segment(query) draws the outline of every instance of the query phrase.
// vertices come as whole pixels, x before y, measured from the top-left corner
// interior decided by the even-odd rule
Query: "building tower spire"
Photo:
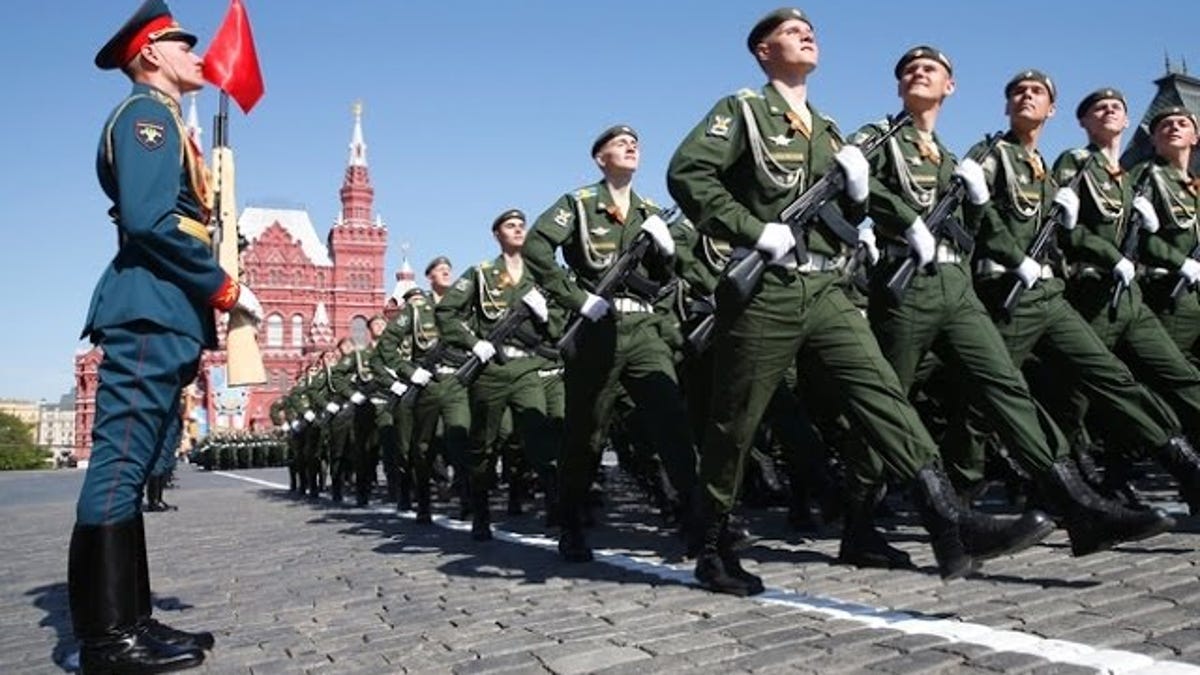
[[[361,121],[363,106],[361,100],[355,102],[352,107],[355,120],[350,147],[349,166],[367,166],[366,153],[366,144],[363,137]]]

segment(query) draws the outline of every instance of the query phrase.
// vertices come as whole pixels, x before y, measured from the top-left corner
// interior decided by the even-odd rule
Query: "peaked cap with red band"
[[[187,42],[190,46],[194,46],[197,40],[196,36],[183,30],[172,16],[164,0],[145,0],[141,6],[105,45],[97,53],[94,60],[96,67],[105,70],[121,68],[130,62],[144,46],[158,41],[175,40]]]

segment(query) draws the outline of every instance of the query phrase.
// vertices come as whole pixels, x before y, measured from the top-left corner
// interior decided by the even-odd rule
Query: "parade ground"
[[[218,644],[198,673],[620,673],[698,672],[915,673],[1200,673],[1200,532],[1178,504],[1162,504],[1181,518],[1173,533],[1073,560],[1063,531],[1021,554],[991,560],[975,577],[944,583],[936,574],[925,534],[907,512],[890,521],[889,539],[913,555],[922,571],[862,570],[836,564],[837,532],[805,537],[787,530],[783,509],[744,510],[750,528],[761,537],[743,556],[748,569],[762,575],[768,591],[752,599],[717,595],[694,588],[682,544],[612,467],[605,517],[589,534],[598,561],[582,565],[561,563],[535,509],[506,517],[498,496],[493,505],[497,540],[479,545],[444,506],[432,525],[417,525],[411,515],[377,502],[366,508],[292,497],[282,468],[213,473],[182,465],[165,499],[180,510],[145,514],[156,617],[180,628],[213,630]],[[66,588],[66,553],[82,471],[0,473],[0,673],[61,673],[69,670],[74,650]]]

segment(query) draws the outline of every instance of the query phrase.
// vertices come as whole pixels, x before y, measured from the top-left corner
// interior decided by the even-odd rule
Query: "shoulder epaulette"
[[[737,91],[735,95],[739,100],[754,99],[762,98],[761,94],[756,90],[748,88],[742,88]]]
[[[578,199],[581,200],[589,199],[595,197],[597,193],[595,189],[591,187],[585,187],[577,190],[572,194]]]

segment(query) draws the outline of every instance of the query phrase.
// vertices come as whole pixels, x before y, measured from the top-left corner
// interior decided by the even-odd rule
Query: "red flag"
[[[254,45],[250,24],[241,0],[231,0],[231,5],[204,58],[204,78],[230,95],[247,114],[264,93],[264,85]]]

